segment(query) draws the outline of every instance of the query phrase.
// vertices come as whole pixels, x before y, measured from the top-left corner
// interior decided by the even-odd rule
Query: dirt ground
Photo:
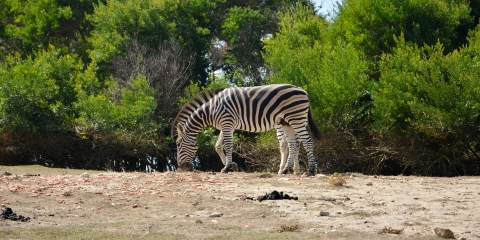
[[[329,176],[318,174],[314,177],[281,176],[267,173],[248,173],[238,172],[226,174],[202,172],[174,173],[118,173],[78,170],[52,169],[38,166],[14,167],[0,166],[0,202],[2,210],[7,207],[11,208],[16,214],[32,218],[27,222],[0,220],[0,239],[230,239],[432,239],[439,239],[434,232],[434,228],[451,229],[457,239],[480,239],[480,177],[466,177],[444,178],[405,176],[367,176],[359,174],[344,174],[347,183],[342,186],[333,186],[328,182]],[[273,200],[257,201],[256,198],[274,190],[281,191],[285,194],[298,197],[298,200]]]

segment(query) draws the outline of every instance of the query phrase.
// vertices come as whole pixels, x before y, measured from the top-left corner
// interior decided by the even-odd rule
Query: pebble
[[[319,215],[322,216],[329,216],[329,212],[321,211]]]
[[[450,229],[436,228],[435,227],[434,231],[437,236],[441,238],[448,239],[455,239],[454,234]]]
[[[375,202],[377,203],[373,203],[370,205],[375,206],[381,206],[385,205],[384,202]]]
[[[213,213],[208,216],[212,218],[219,217],[223,216],[223,214],[221,213]]]

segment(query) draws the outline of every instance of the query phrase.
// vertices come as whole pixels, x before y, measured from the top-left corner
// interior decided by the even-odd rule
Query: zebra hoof
[[[238,165],[234,162],[232,162],[231,166],[231,170],[237,172],[238,172]]]
[[[225,174],[229,172],[231,169],[233,164],[228,164],[230,165],[226,165],[221,171],[221,173],[225,173]]]
[[[308,172],[307,177],[314,176],[315,176],[315,168],[310,168]]]
[[[285,168],[281,173],[285,175],[288,174],[288,173],[290,169],[289,168]]]

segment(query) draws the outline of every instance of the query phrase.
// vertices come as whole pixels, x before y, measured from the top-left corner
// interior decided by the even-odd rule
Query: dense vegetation
[[[290,83],[304,88],[309,92],[316,121],[326,135],[325,143],[315,143],[319,169],[324,172],[347,171],[381,174],[407,174],[444,175],[480,174],[480,18],[480,0],[343,0],[329,17],[317,13],[309,1],[278,0],[260,1],[193,0],[187,1],[163,0],[89,0],[75,1],[53,0],[4,0],[0,5],[0,164],[38,164],[60,167],[139,171],[149,168],[161,171],[175,168],[175,146],[170,137],[170,125],[181,105],[204,88],[259,85],[271,83]],[[262,134],[236,133],[235,160],[247,171],[276,171],[279,163],[278,143],[273,131]],[[209,127],[199,135],[199,169],[220,170],[221,163],[213,148],[217,131]]]

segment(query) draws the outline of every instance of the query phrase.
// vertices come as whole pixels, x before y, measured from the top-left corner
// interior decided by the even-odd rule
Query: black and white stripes
[[[313,154],[313,144],[306,127],[308,123],[313,134],[316,138],[320,138],[320,133],[316,127],[310,112],[310,106],[307,93],[303,89],[290,85],[279,84],[255,87],[233,88],[203,92],[184,106],[177,116],[172,127],[172,135],[177,144],[177,160],[180,168],[192,163],[197,150],[196,136],[204,127],[211,125],[222,131],[215,147],[226,167],[221,172],[228,172],[232,166],[233,131],[238,130],[253,132],[262,132],[276,128],[282,154],[281,172],[285,173],[292,168],[292,163],[298,152],[298,142],[302,143],[308,155],[309,175],[314,175],[315,163],[315,158]],[[286,152],[282,152],[282,146],[288,146],[288,160]],[[296,164],[294,171],[298,174],[298,164]]]

